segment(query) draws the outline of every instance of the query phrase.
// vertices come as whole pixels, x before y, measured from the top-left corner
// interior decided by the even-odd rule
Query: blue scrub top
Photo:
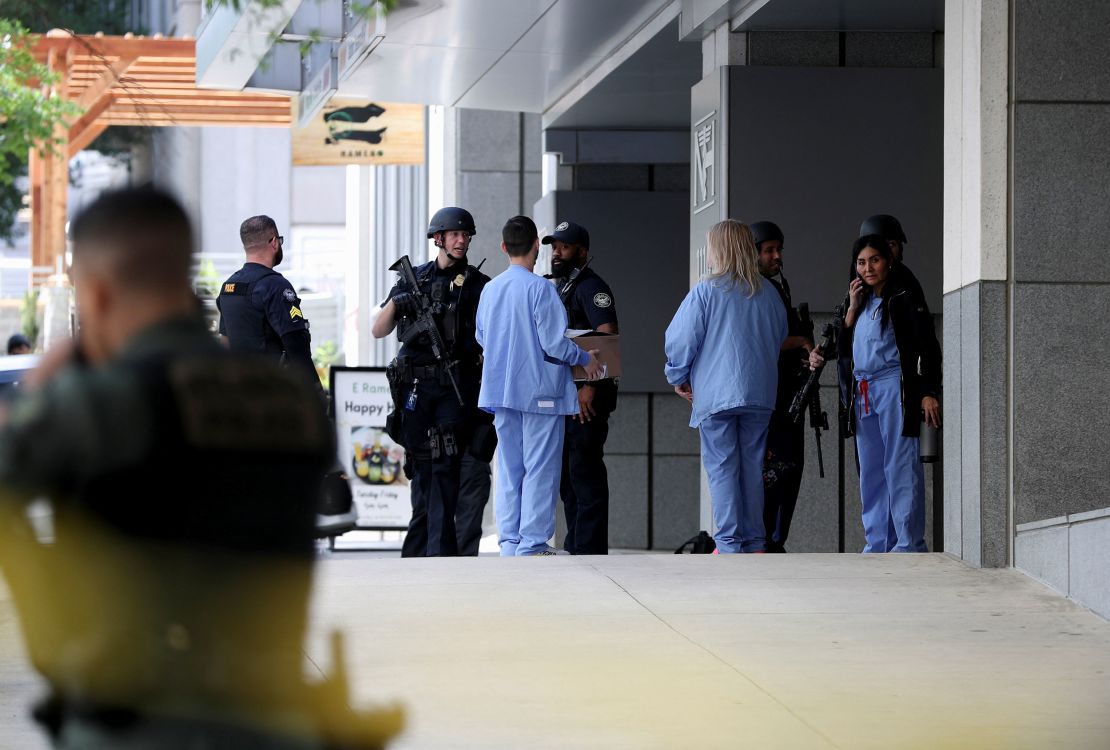
[[[519,265],[510,265],[508,269],[488,283],[482,291],[476,318],[476,338],[485,353],[478,407],[493,413],[499,408],[543,414],[569,415],[578,413],[577,391],[572,380],[571,365],[586,365],[590,356],[566,337],[567,316],[554,285]]]
[[[882,298],[871,296],[855,322],[855,330],[853,340],[853,374],[857,380],[874,380],[881,376],[893,375],[892,370],[900,372],[900,360],[892,323],[888,320],[884,330],[882,326],[881,315]]]
[[[737,407],[751,407],[773,410],[776,400],[779,351],[788,334],[786,313],[778,293],[770,284],[763,283],[753,296],[747,297],[748,288],[725,280],[708,278],[702,280],[688,293],[667,329],[665,336],[666,367],[665,376],[673,387],[689,381],[693,390],[693,404],[690,427],[698,427],[708,416]]]

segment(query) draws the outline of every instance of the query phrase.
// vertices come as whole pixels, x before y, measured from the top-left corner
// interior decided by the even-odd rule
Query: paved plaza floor
[[[346,633],[349,666],[357,703],[401,702],[407,708],[409,727],[395,748],[1091,748],[1110,748],[1110,624],[1014,570],[975,570],[942,555],[804,555],[704,556],[646,555],[408,560],[338,553],[320,563],[307,669],[328,670],[328,633],[337,627]],[[24,661],[9,600],[0,594],[0,748],[45,748],[26,716],[26,705],[39,689]]]

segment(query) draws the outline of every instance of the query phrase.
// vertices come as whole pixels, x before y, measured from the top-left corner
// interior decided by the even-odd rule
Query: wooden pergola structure
[[[32,267],[55,269],[66,248],[68,161],[112,125],[147,126],[203,126],[290,127],[292,122],[290,97],[284,95],[197,89],[194,38],[80,35],[54,29],[34,40],[35,56],[59,76],[54,91],[60,96],[75,102],[83,112],[68,126],[58,126],[54,134],[58,144],[54,149],[32,150],[29,167],[31,198]],[[43,281],[32,274],[32,285]]]

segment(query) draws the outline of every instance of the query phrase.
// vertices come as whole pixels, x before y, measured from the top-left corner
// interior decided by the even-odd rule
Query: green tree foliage
[[[33,32],[42,33],[56,28],[69,30],[77,34],[93,34],[100,31],[110,35],[116,35],[128,32],[141,33],[140,29],[133,28],[132,0],[0,0],[0,18],[16,21]]]
[[[36,290],[29,290],[25,295],[20,313],[21,317],[21,330],[31,343],[33,349],[36,345],[39,334],[38,309],[38,304],[39,292]]]
[[[13,211],[19,208],[18,192],[12,197],[15,177],[22,174],[32,148],[56,149],[55,126],[69,121],[78,115],[79,111],[75,104],[49,93],[45,88],[56,79],[46,66],[36,61],[31,50],[31,43],[25,28],[19,23],[0,18],[0,127],[0,192],[7,193],[0,203],[0,237],[10,239],[14,218]]]

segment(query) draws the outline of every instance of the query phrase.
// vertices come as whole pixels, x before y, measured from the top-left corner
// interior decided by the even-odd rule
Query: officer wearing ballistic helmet
[[[768,456],[764,473],[765,495],[763,516],[766,532],[767,552],[785,552],[785,546],[800,487],[804,465],[804,421],[792,419],[788,413],[794,396],[808,375],[808,367],[804,364],[813,345],[812,323],[804,324],[792,302],[790,288],[783,271],[784,234],[774,222],[760,221],[750,226],[757,252],[760,274],[775,287],[786,310],[788,335],[779,353],[776,405],[771,417],[767,441]]]
[[[609,495],[604,455],[609,416],[616,408],[617,386],[612,378],[589,382],[576,382],[579,414],[566,417],[560,492],[568,530],[563,547],[572,554],[608,554],[608,517]],[[542,243],[552,245],[552,277],[566,310],[569,328],[618,334],[617,315],[612,292],[607,283],[588,265],[590,241],[588,230],[567,220],[557,225],[553,233],[542,238]]]
[[[859,234],[860,238],[871,235],[878,235],[883,237],[888,243],[898,268],[898,273],[903,284],[907,284],[916,292],[921,292],[921,288],[917,279],[903,262],[904,246],[908,241],[899,220],[891,215],[882,214],[870,216],[861,223]],[[855,272],[853,268],[851,278],[855,279]]]
[[[246,256],[246,263],[223,283],[216,304],[220,312],[219,331],[234,352],[262,354],[276,361],[283,361],[289,367],[303,375],[308,383],[318,390],[319,381],[311,356],[311,341],[308,322],[303,315],[300,299],[288,280],[273,268],[283,261],[283,240],[273,219],[264,215],[247,218],[240,226],[240,236]]]
[[[371,330],[375,338],[383,338],[397,329],[402,346],[389,371],[395,406],[394,415],[401,423],[393,426],[409,456],[413,513],[403,545],[402,556],[453,556],[459,553],[455,518],[459,496],[463,455],[467,451],[488,465],[495,442],[489,416],[476,409],[481,378],[481,349],[475,340],[475,319],[480,293],[490,278],[467,263],[467,253],[476,229],[472,215],[460,207],[445,207],[434,213],[426,233],[438,249],[437,258],[413,269],[421,296],[402,278],[391,290]],[[436,356],[431,338],[417,326],[419,317],[429,312],[446,350],[441,359]],[[428,299],[430,308],[422,309],[420,297]]]

